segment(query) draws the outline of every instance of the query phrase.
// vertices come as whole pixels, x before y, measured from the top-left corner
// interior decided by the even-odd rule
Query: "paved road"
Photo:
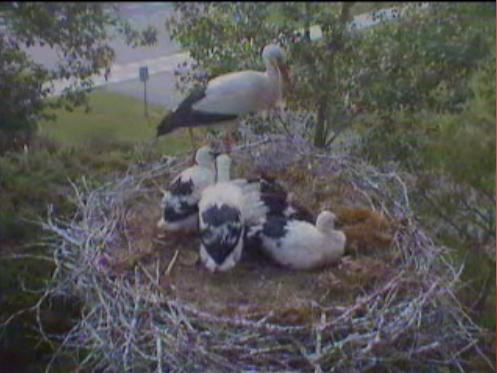
[[[181,49],[179,45],[171,41],[164,25],[166,19],[174,14],[172,3],[159,2],[154,3],[120,3],[120,14],[123,19],[131,23],[133,27],[140,30],[145,28],[150,24],[157,28],[158,32],[158,43],[151,47],[138,48],[134,49],[125,45],[124,41],[120,40],[115,40],[110,43],[112,47],[116,50],[116,64],[121,65],[143,60],[148,60],[170,55],[179,52]]]
[[[180,52],[180,46],[170,40],[164,25],[165,19],[173,14],[173,7],[171,3],[166,2],[156,3],[120,3],[119,14],[123,20],[127,20],[137,29],[143,29],[150,23],[158,29],[158,43],[152,47],[133,48],[127,46],[121,38],[116,38],[109,43],[116,50],[116,56],[115,65],[117,69],[121,66],[143,60],[147,60],[156,59],[165,56]],[[28,48],[28,52],[35,62],[41,63],[48,68],[54,68],[59,60],[56,51],[47,46],[43,47],[37,47]]]
[[[112,71],[110,78],[106,81],[103,76],[97,76],[93,78],[94,87],[104,87],[108,90],[122,94],[143,99],[143,83],[139,81],[139,66],[148,66],[150,79],[147,83],[147,87],[149,102],[152,104],[173,108],[181,99],[181,95],[175,92],[175,79],[174,72],[179,64],[185,61],[189,61],[189,57],[187,53],[179,53],[154,59],[144,60],[120,66],[114,65]],[[63,89],[71,85],[76,80],[72,79],[67,81],[54,82],[55,87],[54,94],[57,95],[61,93]]]
[[[147,98],[149,104],[161,106],[166,108],[173,109],[182,99],[182,95],[175,90],[175,77],[173,71],[167,71],[151,75],[147,84]],[[118,83],[109,84],[104,86],[105,90],[137,98],[143,100],[144,98],[144,84],[139,81],[137,76],[136,78]]]

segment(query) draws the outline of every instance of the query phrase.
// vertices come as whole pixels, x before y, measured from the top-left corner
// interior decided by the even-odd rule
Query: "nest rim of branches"
[[[464,369],[463,352],[475,345],[481,330],[465,313],[455,294],[460,285],[459,277],[462,270],[446,260],[447,248],[436,245],[418,225],[409,205],[408,186],[396,172],[382,173],[365,162],[351,157],[321,153],[286,138],[275,147],[274,139],[247,146],[239,156],[262,166],[270,163],[269,159],[281,159],[273,152],[286,152],[287,158],[315,164],[318,174],[324,174],[323,170],[342,177],[370,202],[373,208],[404,222],[402,229],[396,232],[393,245],[401,256],[395,274],[350,304],[324,307],[317,301],[312,304],[314,316],[294,325],[283,325],[274,317],[280,310],[254,315],[241,314],[217,315],[178,298],[160,286],[159,274],[146,273],[137,266],[126,277],[109,276],[105,265],[105,250],[113,243],[125,210],[132,201],[156,189],[152,181],[184,168],[186,159],[170,158],[130,170],[125,176],[100,186],[93,186],[85,179],[73,184],[78,211],[72,221],[59,221],[51,216],[43,224],[45,229],[54,233],[53,253],[56,266],[54,281],[47,294],[78,296],[85,305],[82,317],[60,343],[59,352],[89,351],[79,366],[88,367],[91,371],[120,372],[204,371],[235,372],[336,372],[403,371],[431,367],[436,364]],[[288,164],[279,164],[275,168],[284,169]]]

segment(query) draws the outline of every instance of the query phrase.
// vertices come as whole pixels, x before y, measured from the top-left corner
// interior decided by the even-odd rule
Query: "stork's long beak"
[[[284,65],[286,64],[280,62],[279,64],[278,62],[278,67],[281,73],[284,83],[286,89],[291,89],[292,86],[292,82],[290,76],[290,70],[287,65]]]

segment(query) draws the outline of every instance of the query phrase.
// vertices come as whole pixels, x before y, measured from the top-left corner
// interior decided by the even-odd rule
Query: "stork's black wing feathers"
[[[207,252],[210,256],[217,264],[221,265],[234,249],[243,237],[244,228],[241,219],[241,213],[238,209],[225,205],[220,206],[213,206],[205,210],[201,215],[203,223],[205,226],[201,231],[201,241]]]
[[[240,221],[241,213],[239,209],[224,204],[219,206],[212,206],[206,209],[202,214],[202,219],[204,223],[209,226],[218,227],[230,222]]]
[[[186,218],[190,216],[198,213],[198,204],[191,205],[186,201],[180,200],[178,205],[174,206],[170,205],[165,206],[163,212],[164,220],[172,223]]]
[[[288,193],[284,188],[284,187],[279,184],[273,177],[269,177],[268,175],[264,175],[260,178],[261,188],[261,192],[264,193],[278,194],[287,197]]]
[[[170,186],[170,193],[176,196],[191,196],[193,192],[194,188],[194,185],[193,180],[184,180],[183,181],[181,177],[178,177]]]
[[[193,109],[193,105],[206,97],[206,87],[198,87],[193,89],[190,93],[179,105],[174,111],[169,113],[165,116],[157,127],[157,136],[165,135],[172,132],[176,129],[182,127],[194,127],[218,123],[231,120],[238,118],[238,114],[215,113],[199,111]]]
[[[314,215],[311,211],[304,207],[298,204],[294,203],[292,203],[289,209],[293,209],[291,213],[285,213],[285,216],[292,219],[298,220],[305,221],[314,225],[316,220],[315,216]]]
[[[279,184],[278,184],[274,178],[265,175],[263,176],[247,179],[248,183],[258,183],[260,187],[260,197],[263,203],[269,208],[268,215],[283,215],[283,213],[288,206],[287,198],[288,194],[286,190]]]
[[[249,183],[259,183],[260,189],[261,194],[272,194],[284,196],[285,198],[288,194],[287,192],[274,178],[265,174],[258,177],[248,178],[247,181]]]
[[[289,219],[285,217],[277,216],[271,216],[264,222],[262,230],[262,234],[270,238],[275,239],[280,239],[286,235]]]
[[[263,202],[265,206],[267,206],[269,210],[267,215],[283,216],[285,211],[289,207],[286,196],[283,196],[275,194],[263,194],[261,193],[260,197]]]
[[[196,103],[203,99],[206,95],[206,91],[207,87],[206,86],[202,87],[198,87],[193,88],[190,92],[177,107],[176,111],[187,111],[191,110],[192,106]]]
[[[196,203],[192,204],[189,200],[193,192],[194,188],[193,180],[184,180],[180,177],[179,177],[171,183],[169,190],[171,197],[165,203],[163,214],[164,220],[168,222],[176,222],[192,215],[198,213],[198,204]]]

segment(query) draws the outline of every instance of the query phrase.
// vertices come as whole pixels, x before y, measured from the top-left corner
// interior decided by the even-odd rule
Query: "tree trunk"
[[[338,22],[339,27],[335,30],[331,44],[333,49],[337,52],[343,49],[343,36],[347,23],[351,18],[350,12],[355,3],[356,2],[342,2],[342,7]]]
[[[328,130],[327,126],[329,117],[331,114],[329,109],[329,105],[331,98],[324,95],[318,100],[317,117],[317,121],[314,136],[314,145],[319,148],[325,148],[327,145],[327,138]],[[341,13],[339,19],[339,24],[340,26],[333,38],[332,44],[334,44],[335,53],[339,52],[343,47],[342,38],[346,24],[350,17],[350,11],[355,2],[348,3],[343,1]],[[305,21],[310,20],[310,5],[307,1],[305,4],[306,8]],[[310,26],[309,28],[309,41],[310,39]]]
[[[324,148],[326,145],[327,123],[328,107],[328,98],[324,95],[320,97],[318,103],[317,116],[317,120],[314,137],[314,146],[320,148]]]
[[[355,4],[355,2],[342,2],[342,10],[339,21],[341,25],[345,25],[350,19],[350,11]]]
[[[311,8],[311,3],[309,2],[304,2],[304,38],[307,42],[311,42],[310,32],[311,24],[311,15],[312,17]]]

